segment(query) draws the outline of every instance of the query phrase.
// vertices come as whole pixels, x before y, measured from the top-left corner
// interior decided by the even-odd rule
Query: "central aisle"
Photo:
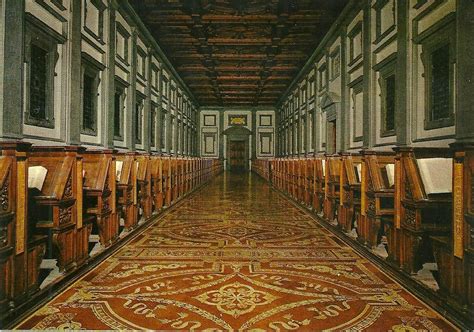
[[[143,232],[49,303],[19,325],[21,329],[77,328],[96,329],[177,329],[308,330],[334,329],[379,330],[451,330],[455,328],[321,226],[310,216],[273,190],[262,180],[255,175],[226,173],[216,178],[207,186],[178,204]]]

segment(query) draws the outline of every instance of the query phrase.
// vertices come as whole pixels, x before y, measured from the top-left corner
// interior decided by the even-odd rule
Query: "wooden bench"
[[[119,222],[116,212],[116,179],[115,158],[113,150],[88,150],[82,153],[83,158],[84,180],[84,214],[95,217],[93,219],[96,224],[100,242],[102,246],[107,247],[118,240],[119,228]]]
[[[296,162],[296,167],[297,167],[296,171],[297,181],[297,190],[296,199],[298,203],[304,204],[305,198],[305,190],[306,180],[305,176],[306,158],[299,158]]]
[[[162,183],[163,179],[162,170],[163,172],[162,165],[162,161],[161,157],[153,154],[150,158],[150,170],[151,186],[152,204],[152,208],[153,212],[160,212],[164,205],[164,200]]]
[[[305,160],[304,175],[304,201],[305,205],[309,208],[312,208],[313,197],[314,191],[314,159],[312,158],[308,158]]]
[[[363,217],[360,222],[359,236],[358,240],[365,245],[374,248],[381,243],[386,243],[386,249],[390,260],[394,262],[398,260],[398,250],[399,246],[396,235],[398,231],[394,224],[395,204],[394,198],[395,192],[395,155],[392,151],[385,152],[379,151],[363,150],[364,170],[363,180],[364,196],[364,204]]]
[[[46,250],[47,236],[29,233],[27,221],[28,192],[27,188],[28,168],[27,154],[32,145],[24,142],[0,142],[0,226],[3,230],[0,243],[0,314],[4,314],[25,300],[39,289],[39,267]]]
[[[359,217],[361,213],[361,191],[362,169],[362,156],[358,154],[343,153],[341,155],[340,178],[340,202],[338,216],[338,222],[343,231],[347,233],[351,232],[353,229],[357,229]]]
[[[474,199],[474,144],[464,143],[455,143],[451,145],[453,153],[453,221],[450,234],[442,236],[431,236],[435,258],[438,268],[437,280],[439,287],[439,291],[448,302],[459,311],[464,313],[474,324]]]
[[[168,156],[164,156],[166,157],[162,157],[162,187],[164,199],[164,203],[166,207],[172,206],[171,205],[172,201],[171,184],[172,179],[171,174],[171,158]]]
[[[135,161],[135,153],[122,152],[116,154],[116,182],[117,200],[116,198],[118,216],[122,218],[125,229],[130,230],[136,227],[138,222],[137,199],[137,190],[136,171],[137,169]]]
[[[192,184],[191,186],[192,180],[192,163],[190,158],[185,158],[185,183],[184,190],[185,194],[189,193],[192,189]]]
[[[46,172],[44,180],[40,180],[35,184],[30,185],[29,212],[29,226],[32,234],[48,235],[47,257],[56,259],[60,271],[69,271],[76,267],[76,255],[75,250],[77,229],[82,228],[82,169],[78,171],[77,163],[79,156],[78,147],[33,147],[28,154],[29,170],[29,183],[42,175],[32,176],[33,170],[39,167]]]
[[[150,155],[145,153],[141,153],[136,155],[135,160],[136,164],[137,198],[137,205],[138,217],[139,221],[142,218],[147,219],[151,217],[152,210],[152,206],[151,185]]]
[[[400,213],[400,265],[405,272],[413,274],[420,270],[425,262],[434,262],[432,243],[432,236],[451,236],[452,218],[452,153],[449,149],[439,148],[417,148],[399,147],[394,149],[397,153],[397,159],[400,163],[400,179],[397,183],[400,187],[398,198],[401,202],[399,213]]]
[[[328,221],[332,222],[336,220],[337,214],[337,209],[339,204],[340,194],[340,177],[341,157],[338,155],[327,155],[326,158],[325,190],[324,211],[324,216]]]
[[[171,180],[170,182],[171,186],[170,191],[171,189],[171,204],[173,204],[177,201],[178,197],[178,165],[177,158],[175,157],[171,157],[170,162],[170,176]]]
[[[325,195],[325,187],[326,181],[325,182],[326,163],[326,159],[322,156],[316,156],[313,161],[314,166],[313,168],[314,174],[313,179],[314,177],[314,184],[313,189],[314,187],[313,200],[312,205],[314,210],[317,214],[321,214],[323,211],[323,206]]]
[[[297,166],[296,168],[297,161],[294,157],[289,160],[289,168],[288,172],[289,176],[289,182],[290,188],[289,192],[290,196],[294,199],[297,199]]]

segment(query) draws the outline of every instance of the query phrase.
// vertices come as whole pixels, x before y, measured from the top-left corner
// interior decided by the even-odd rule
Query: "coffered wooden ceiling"
[[[134,8],[201,105],[212,106],[249,106],[274,105],[329,29],[348,0],[129,0]]]

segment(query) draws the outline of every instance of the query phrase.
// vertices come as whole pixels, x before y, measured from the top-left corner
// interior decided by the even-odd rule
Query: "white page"
[[[361,182],[362,180],[362,165],[361,163],[357,163],[355,167],[357,171],[358,175],[358,182]]]
[[[116,176],[117,180],[120,180],[123,164],[123,161],[116,161]]]
[[[395,165],[393,164],[386,164],[385,167],[387,174],[389,185],[389,187],[392,187],[395,183]]]
[[[48,171],[45,167],[41,166],[30,166],[32,167],[28,167],[28,188],[35,188],[41,191]]]
[[[441,193],[448,193],[452,192],[452,158],[429,158],[425,159],[418,159],[417,162],[420,173],[425,189],[426,194]]]

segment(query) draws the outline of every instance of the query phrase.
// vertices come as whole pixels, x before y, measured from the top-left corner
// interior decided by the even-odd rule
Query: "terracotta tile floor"
[[[360,256],[317,223],[311,216],[297,208],[255,175],[226,173],[214,179],[212,183],[178,204],[128,244],[19,325],[20,329],[75,329],[84,328],[88,329],[251,330],[371,330],[375,331],[456,330],[453,326],[369,262]]]

